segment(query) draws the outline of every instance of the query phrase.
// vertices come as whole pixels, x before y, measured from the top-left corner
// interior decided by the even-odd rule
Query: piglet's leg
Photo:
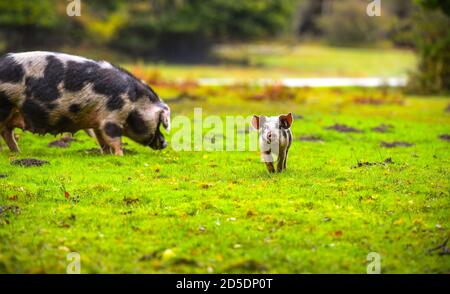
[[[279,155],[277,163],[277,172],[282,172],[284,168],[285,170],[286,160],[287,154],[286,149],[280,149],[279,151]]]
[[[19,148],[15,139],[14,133],[13,129],[4,127],[1,133],[1,134],[10,150],[13,152],[20,152]]]
[[[287,166],[288,151],[290,150],[286,150],[286,155],[284,159],[283,169],[286,170]]]
[[[275,171],[273,163],[273,159],[270,151],[265,151],[261,153],[261,155],[262,159],[266,165],[267,169],[268,169],[269,173],[274,173]]]

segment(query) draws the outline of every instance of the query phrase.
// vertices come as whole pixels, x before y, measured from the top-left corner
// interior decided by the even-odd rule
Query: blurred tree
[[[382,39],[385,35],[387,30],[387,23],[388,15],[383,8],[382,16],[376,17],[369,17],[366,12],[368,2],[364,0],[348,0],[334,1],[326,0],[323,1],[321,17],[318,19],[319,25],[325,39],[332,45],[346,46],[363,45],[370,44]]]
[[[264,0],[246,1],[210,0],[206,2],[202,0],[155,0],[151,1],[136,1],[130,2],[129,11],[132,16],[112,43],[113,47],[129,52],[146,56],[158,53],[162,56],[187,61],[197,61],[205,57],[212,43],[217,41],[252,40],[264,37],[270,37],[290,27],[296,0]]]
[[[125,26],[129,19],[128,6],[127,1],[123,0],[111,0],[107,1],[97,0],[91,0],[86,3],[83,12],[80,17],[74,18],[74,20],[79,22],[84,28],[87,38],[97,45],[109,42],[116,36],[119,30]]]
[[[389,12],[389,19],[385,19],[388,21],[388,30],[386,36],[388,40],[392,41],[393,44],[397,46],[407,47],[411,48],[414,47],[414,38],[413,34],[414,20],[414,16],[417,12],[418,7],[415,4],[413,0],[391,0],[383,3],[385,10]]]
[[[426,8],[431,9],[439,9],[447,15],[450,15],[450,1],[446,0],[417,0],[417,2]]]
[[[450,1],[436,0],[419,0],[418,2],[427,9],[420,11],[417,15],[415,25],[415,42],[419,57],[419,62],[417,71],[412,74],[409,86],[413,91],[423,93],[431,93],[450,92],[450,5]]]
[[[81,1],[81,16],[70,17],[65,13],[69,1],[57,0],[32,1],[28,0],[15,0],[13,1],[0,1],[0,51],[17,51],[35,49],[56,49],[62,45],[66,47],[80,46],[91,47],[101,47],[108,46],[129,55],[144,57],[155,56],[173,58],[199,60],[205,57],[212,43],[218,41],[249,40],[273,36],[290,26],[295,4],[298,0],[262,0],[244,1],[222,0],[111,0],[107,1],[101,0]]]
[[[39,44],[42,40],[42,36],[46,34],[53,29],[57,25],[58,21],[57,15],[54,8],[54,1],[27,1],[20,0],[16,1],[0,1],[0,23],[1,33],[4,40],[5,50],[19,50]]]
[[[323,0],[305,0],[307,1],[302,1],[298,7],[298,12],[295,21],[296,30],[299,35],[319,35],[321,32],[317,19],[322,15],[324,9],[324,5],[325,1]]]

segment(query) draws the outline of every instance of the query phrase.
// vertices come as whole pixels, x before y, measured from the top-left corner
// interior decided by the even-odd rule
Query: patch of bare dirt
[[[64,142],[69,143],[78,141],[79,140],[73,137],[67,136],[65,136],[60,139],[60,140]]]
[[[320,136],[314,135],[303,135],[299,137],[298,140],[304,142],[323,142],[322,138]]]
[[[403,105],[404,104],[404,100],[400,97],[382,97],[362,96],[358,96],[353,99],[354,104],[374,105],[393,104],[399,105]]]
[[[48,147],[53,147],[66,148],[70,146],[70,144],[61,140],[57,140],[50,142],[48,145]]]
[[[407,142],[402,141],[398,141],[388,142],[382,141],[380,144],[381,147],[387,148],[404,147],[409,147],[414,146],[414,144]]]
[[[53,141],[48,144],[48,147],[54,147],[65,148],[69,147],[71,142],[77,141],[78,140],[74,138],[69,136],[66,136],[54,141]]]
[[[371,130],[375,132],[384,133],[390,132],[393,131],[394,127],[393,125],[389,124],[383,124],[383,123],[377,126],[372,128]]]
[[[354,128],[343,124],[334,124],[334,125],[327,127],[324,129],[330,130],[334,130],[338,132],[347,133],[351,132],[356,133],[362,133],[363,131],[359,129]]]
[[[39,167],[45,164],[49,164],[49,162],[47,161],[30,158],[23,158],[25,159],[20,159],[14,160],[10,163],[13,165],[25,167],[32,167],[36,166]]]
[[[440,139],[444,141],[450,141],[450,135],[448,134],[443,134],[439,136]]]
[[[351,168],[358,168],[368,166],[382,165],[393,164],[392,158],[388,157],[390,158],[386,158],[384,161],[380,162],[360,162],[358,161],[357,165],[356,165]]]

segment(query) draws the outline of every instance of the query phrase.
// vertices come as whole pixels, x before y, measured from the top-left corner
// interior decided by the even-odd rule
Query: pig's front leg
[[[122,128],[117,124],[110,122],[106,122],[101,129],[95,131],[98,141],[101,147],[103,152],[111,152],[111,148],[113,153],[113,154],[119,156],[123,156],[122,144],[121,140],[122,134]]]
[[[286,148],[280,148],[279,153],[279,154],[277,162],[277,172],[282,172],[286,167],[287,152]]]
[[[5,141],[10,151],[15,152],[20,152],[19,148],[15,139],[14,133],[13,129],[5,127],[2,129],[1,134]]]
[[[270,151],[263,151],[265,152],[261,152],[261,156],[269,172],[270,173],[274,173],[275,171],[273,163],[273,159]]]
[[[100,130],[96,129],[95,131],[94,129],[94,133],[98,143],[100,145],[102,153],[105,154],[111,154],[111,147],[107,144],[105,139],[104,138],[103,132]]]

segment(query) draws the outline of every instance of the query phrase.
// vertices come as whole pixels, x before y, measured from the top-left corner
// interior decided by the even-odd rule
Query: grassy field
[[[301,89],[295,90],[279,89],[281,101],[256,100],[272,89],[237,87],[233,88],[193,88],[188,98],[169,101],[174,116],[186,115],[193,121],[193,107],[202,107],[204,116],[215,114],[223,118],[227,115],[276,114],[291,111],[297,115],[292,128],[296,140],[291,149],[287,173],[267,174],[257,152],[176,152],[169,147],[162,151],[154,151],[127,140],[125,148],[130,150],[123,158],[101,155],[89,149],[96,148],[94,141],[81,132],[66,149],[46,147],[55,137],[19,133],[22,155],[11,154],[4,150],[0,156],[0,245],[0,273],[65,273],[67,264],[66,254],[75,251],[81,255],[81,273],[261,273],[366,273],[368,252],[380,253],[382,273],[450,273],[450,255],[439,255],[442,250],[429,251],[444,242],[450,233],[450,198],[449,192],[450,144],[438,136],[450,133],[450,113],[445,111],[449,100],[444,97],[409,97],[395,91],[348,89]],[[28,168],[11,165],[11,160],[28,157],[50,161],[45,166]],[[356,133],[343,133],[325,128],[336,123],[344,124],[362,130]],[[415,145],[408,147],[383,148],[380,141],[404,141]],[[172,97],[177,90],[157,86],[162,97]],[[381,124],[392,125],[384,134],[371,129]],[[304,135],[319,137],[318,142],[306,142]]]
[[[311,44],[286,46],[287,45],[273,45],[253,44],[255,45],[227,46],[217,47],[214,52],[226,64],[196,66],[194,71],[191,66],[183,65],[157,64],[145,64],[146,67],[162,78],[171,80],[184,79],[211,78],[238,78],[242,80],[249,80],[257,78],[271,78],[276,79],[292,77],[391,77],[404,76],[415,67],[416,58],[413,52],[409,50],[389,49],[379,48],[375,49],[335,48]]]

